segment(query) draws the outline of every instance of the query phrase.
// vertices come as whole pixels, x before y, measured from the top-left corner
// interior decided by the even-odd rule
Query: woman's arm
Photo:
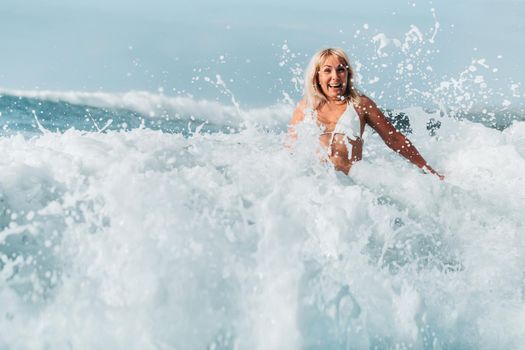
[[[304,120],[305,114],[306,103],[305,99],[301,99],[298,103],[295,109],[289,124],[288,127],[288,135],[285,147],[290,147],[297,138],[297,133],[295,127],[297,124]]]
[[[395,151],[423,170],[436,175],[443,181],[444,177],[438,173],[428,164],[408,138],[407,138],[395,128],[393,126],[370,98],[362,95],[359,107],[364,113],[366,122],[378,133],[388,147]]]

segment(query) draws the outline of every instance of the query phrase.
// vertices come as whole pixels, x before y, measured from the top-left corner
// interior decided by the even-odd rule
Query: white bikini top
[[[351,139],[355,140],[361,137],[361,121],[357,112],[354,107],[353,103],[348,103],[346,108],[343,114],[338,120],[333,131],[326,131],[322,134],[332,134],[332,139],[335,134],[344,134]],[[314,116],[317,121],[317,111]]]

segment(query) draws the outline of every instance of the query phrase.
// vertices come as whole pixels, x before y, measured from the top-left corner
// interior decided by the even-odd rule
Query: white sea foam
[[[33,133],[0,138],[0,270],[0,348],[17,349],[73,348],[98,349],[263,349],[426,348],[522,349],[525,345],[525,253],[523,239],[525,192],[525,122],[516,121],[502,132],[465,120],[454,120],[414,108],[403,110],[411,117],[412,140],[430,164],[447,176],[444,182],[422,173],[393,153],[368,129],[363,160],[354,166],[348,178],[320,162],[316,128],[305,122],[298,127],[300,136],[291,151],[283,147],[285,127],[293,108],[290,96],[283,92],[285,102],[261,108],[243,108],[221,76],[201,78],[227,96],[226,103],[140,91],[120,93],[0,90],[2,94],[101,108],[132,110],[153,120],[182,115],[182,120],[208,121],[220,126],[243,125],[232,133],[203,134],[195,127],[183,135],[140,128],[125,132],[93,133],[71,129],[63,133],[53,132],[37,119],[42,111],[33,112],[35,123]],[[424,97],[443,111],[472,111],[490,90],[484,71],[493,67],[477,57],[456,75],[433,78],[424,91],[407,84],[406,96]],[[408,82],[434,70],[425,60],[416,57],[424,46],[433,43],[440,26],[433,11],[435,25],[429,32],[410,25],[402,40],[380,33],[371,38],[382,68],[395,70],[394,76]],[[298,57],[285,42],[280,65],[288,69],[297,92],[304,83]],[[355,61],[356,81],[379,86],[380,77],[366,71],[369,62]],[[432,118],[442,124],[431,136],[426,124]],[[484,105],[480,120],[491,114]],[[513,104],[506,99],[501,104],[505,110]],[[5,119],[17,118],[8,111]]]
[[[144,129],[127,132],[88,133],[72,130],[62,133],[46,133],[30,139],[18,136],[0,138],[0,207],[0,311],[0,348],[19,349],[67,348],[106,349],[244,349],[441,348],[518,349],[525,346],[524,262],[525,146],[525,122],[516,122],[503,132],[477,124],[432,116],[443,122],[435,137],[429,136],[425,123],[430,116],[415,108],[408,111],[412,117],[413,141],[429,162],[447,176],[444,182],[423,174],[389,150],[374,133],[366,139],[364,160],[353,167],[350,178],[337,173],[317,160],[316,139],[308,125],[300,126],[301,137],[291,152],[283,147],[284,135],[249,126],[236,134],[195,134],[188,137]],[[112,99],[101,96],[101,105]]]

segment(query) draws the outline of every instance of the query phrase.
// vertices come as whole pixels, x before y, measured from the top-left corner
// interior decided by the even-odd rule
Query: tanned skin
[[[365,125],[370,125],[381,137],[387,146],[400,154],[418,167],[436,175],[441,179],[445,178],[431,168],[413,145],[405,136],[395,129],[371,99],[363,95],[354,106],[359,116],[361,128],[359,135],[354,141],[343,134],[337,133],[333,134],[333,141],[330,146],[330,140],[334,129],[347,108],[353,108],[342,95],[346,92],[350,73],[345,61],[335,55],[331,55],[325,59],[316,73],[314,82],[325,97],[324,102],[316,108],[317,123],[325,131],[320,136],[320,142],[327,150],[328,157],[336,169],[348,174],[353,163],[362,159],[363,142],[362,137]],[[289,131],[291,141],[296,139],[295,125],[305,119],[306,100],[302,99],[293,113]],[[350,155],[347,145],[351,145],[351,153]]]
[[[351,154],[349,158],[349,151],[344,141],[346,135],[342,134],[335,134],[331,150],[328,150],[328,158],[333,164],[336,170],[342,171],[346,174],[348,174],[353,163],[362,159],[362,154],[363,144],[362,135],[366,124],[373,128],[383,140],[387,146],[404,157],[418,167],[438,176],[440,180],[444,180],[444,176],[439,174],[428,164],[408,138],[398,131],[388,120],[373,101],[365,95],[360,97],[359,104],[355,106],[361,121],[360,137],[356,140],[352,140],[347,137],[347,142],[352,145]],[[319,108],[317,112],[317,122],[320,127],[327,132],[333,131],[340,117],[343,115],[346,108],[353,108],[344,101],[336,100],[330,100]],[[295,125],[304,120],[305,114],[306,103],[303,98],[297,105],[290,123],[289,134],[291,140],[295,140],[297,136],[295,130]],[[328,148],[329,146],[330,135],[326,134],[320,136],[320,142],[323,147]]]

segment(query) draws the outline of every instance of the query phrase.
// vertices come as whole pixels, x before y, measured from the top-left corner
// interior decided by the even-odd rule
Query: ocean
[[[412,88],[411,98],[383,108],[411,120],[407,135],[433,168],[446,176],[444,181],[423,173],[386,147],[382,140],[368,127],[363,156],[347,177],[319,160],[317,130],[311,124],[299,126],[300,139],[290,148],[285,148],[287,124],[295,105],[289,95],[261,106],[246,106],[234,94],[235,83],[224,83],[220,76],[201,77],[216,88],[220,99],[204,99],[197,95],[139,91],[115,92],[16,90],[0,90],[0,349],[510,349],[525,348],[525,123],[523,113],[476,73],[488,64],[478,59],[457,75]],[[404,79],[417,79],[417,63],[428,73],[426,60],[413,57],[409,45],[420,43],[418,31],[412,28],[399,66],[392,65]],[[301,86],[298,55],[280,65],[289,68],[287,79]],[[390,43],[384,35],[374,38],[379,59]],[[484,102],[487,94],[503,100],[494,107]],[[387,87],[376,95],[404,95]],[[373,84],[364,82],[366,92],[373,91]]]
[[[365,142],[364,160],[354,166],[348,178],[319,162],[315,155],[316,133],[306,127],[292,151],[284,147],[286,124],[293,107],[287,104],[249,110],[191,99],[144,93],[109,94],[20,92],[16,95],[1,95],[3,133],[1,138],[0,217],[0,348],[13,349],[73,348],[202,349],[337,349],[382,348],[468,349],[519,348],[525,343],[524,223],[525,121],[515,121],[501,130],[477,122],[430,113],[416,106],[403,111],[410,117],[412,133],[408,135],[430,164],[447,176],[443,182],[424,174],[390,150],[371,131]],[[430,119],[441,122],[438,129],[428,129]]]

